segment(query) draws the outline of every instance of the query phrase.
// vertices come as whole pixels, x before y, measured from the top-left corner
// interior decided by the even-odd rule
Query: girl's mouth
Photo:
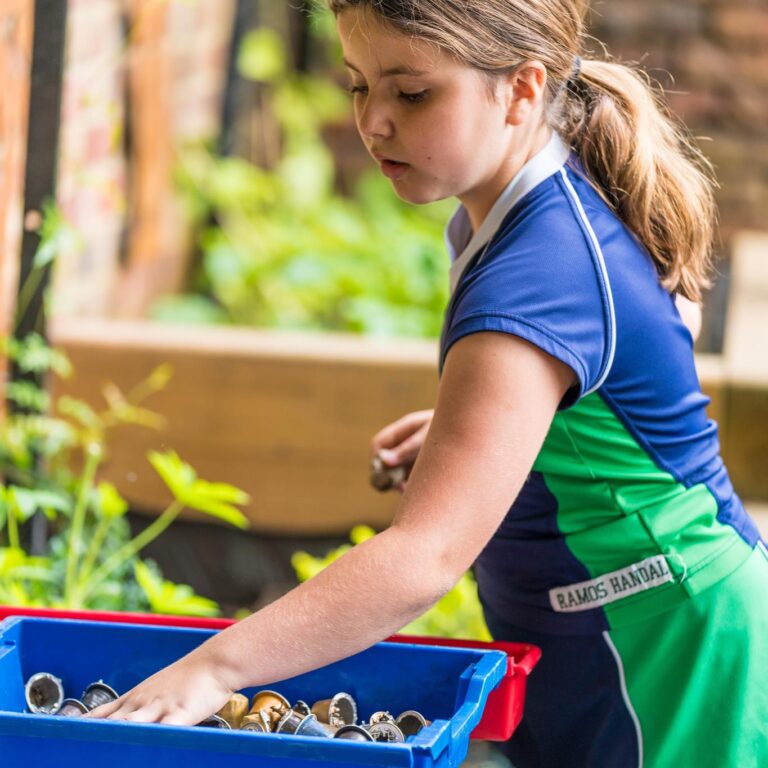
[[[410,168],[409,164],[385,159],[380,162],[381,169],[385,176],[393,180],[398,179]]]

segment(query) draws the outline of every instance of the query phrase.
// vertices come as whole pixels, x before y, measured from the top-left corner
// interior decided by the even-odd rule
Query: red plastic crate
[[[489,695],[483,716],[470,738],[494,741],[506,741],[512,734],[522,719],[527,681],[528,676],[541,657],[541,650],[535,645],[500,641],[495,642],[403,635],[395,635],[388,638],[390,642],[408,643],[426,645],[478,648],[505,651],[508,657],[507,672],[499,685]],[[0,605],[0,620],[9,616],[24,616],[58,618],[212,629],[223,629],[236,622],[231,619],[205,618],[138,613],[17,607]]]

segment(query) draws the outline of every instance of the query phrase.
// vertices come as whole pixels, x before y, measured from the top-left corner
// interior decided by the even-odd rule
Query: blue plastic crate
[[[41,762],[63,768],[103,765],[112,768],[130,767],[237,768],[344,766],[399,766],[454,768],[465,758],[471,731],[480,720],[487,697],[504,675],[508,659],[503,652],[390,643],[381,643],[357,655],[303,675],[261,687],[275,689],[292,701],[300,698],[312,702],[345,690],[357,700],[361,717],[366,718],[375,710],[402,711],[415,708],[433,723],[404,744],[362,743],[279,734],[264,734],[189,727],[88,720],[25,713],[24,683],[34,672],[47,671],[61,678],[67,696],[78,696],[88,684],[100,678],[121,693],[188,652],[215,633],[205,630],[54,619],[16,617],[0,622],[0,768],[19,768]],[[247,689],[242,692],[251,697],[258,689]]]

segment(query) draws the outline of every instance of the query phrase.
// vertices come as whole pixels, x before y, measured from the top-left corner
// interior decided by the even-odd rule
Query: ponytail
[[[584,60],[576,77],[569,79],[555,119],[556,127],[566,142],[576,150],[588,175],[600,194],[648,250],[653,259],[662,284],[670,293],[679,293],[693,301],[700,302],[702,290],[710,285],[711,252],[716,213],[713,192],[715,184],[709,163],[679,127],[674,124],[644,76],[626,66],[604,61]]]

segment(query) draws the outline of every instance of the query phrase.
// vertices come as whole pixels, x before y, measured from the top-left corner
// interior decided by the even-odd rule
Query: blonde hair
[[[462,62],[493,77],[504,76],[529,59],[540,61],[547,69],[546,120],[578,154],[591,183],[651,254],[663,287],[698,302],[703,288],[709,287],[712,243],[716,217],[711,166],[681,126],[673,122],[659,95],[654,92],[646,75],[627,66],[606,60],[579,60],[587,0],[328,0],[331,11],[336,15],[351,7],[369,9],[384,23],[399,32],[432,42]]]

